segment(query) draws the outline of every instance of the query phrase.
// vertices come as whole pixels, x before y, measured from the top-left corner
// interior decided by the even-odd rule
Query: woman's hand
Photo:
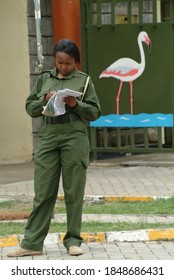
[[[56,93],[56,91],[52,91],[46,95],[45,98],[46,102],[48,102],[51,97]]]
[[[67,96],[63,98],[63,100],[69,107],[74,108],[77,106],[77,101],[76,97],[72,96]]]

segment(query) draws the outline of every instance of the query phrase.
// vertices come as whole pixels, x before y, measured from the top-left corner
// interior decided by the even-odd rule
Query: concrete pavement
[[[85,196],[85,200],[153,200],[162,197],[168,198],[174,195],[174,156],[171,154],[150,154],[146,155],[141,155],[117,157],[110,159],[101,160],[91,164],[88,170],[87,182]],[[83,247],[85,254],[78,257],[70,257],[62,245],[61,238],[63,237],[58,233],[53,234],[48,236],[45,242],[44,255],[39,257],[34,257],[34,259],[94,259],[174,259],[174,241],[174,229],[168,229],[166,223],[174,223],[174,215],[87,215],[83,215],[83,221],[90,221],[95,220],[103,222],[107,222],[111,221],[115,223],[121,221],[138,222],[136,221],[161,222],[165,224],[163,230],[145,230],[129,232],[114,232],[96,233],[91,236],[89,233],[84,233],[84,242]],[[18,199],[28,200],[33,198],[33,161],[26,163],[22,163],[0,164],[0,201],[19,198]],[[14,248],[18,245],[22,236],[16,234],[15,236],[0,237],[0,252],[1,259],[6,259],[6,251],[10,249],[10,245]],[[66,219],[64,215],[56,215],[54,221],[64,222]],[[63,196],[62,184],[60,184],[59,194],[60,198]]]

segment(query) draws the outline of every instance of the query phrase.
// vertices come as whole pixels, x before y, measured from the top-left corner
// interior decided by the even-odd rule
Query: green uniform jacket
[[[83,92],[88,75],[75,69],[71,73],[65,77],[60,80],[57,76],[57,69],[55,68],[52,70],[43,72],[38,78],[34,87],[31,93],[28,97],[26,101],[26,110],[29,115],[34,118],[42,116],[43,106],[47,105],[46,104],[45,97],[50,91],[56,90],[55,91],[67,88],[71,89],[76,91]],[[71,108],[66,105],[66,113],[76,113],[80,117],[88,121],[93,121],[100,117],[101,113],[100,104],[92,82],[90,78],[86,92],[84,96],[83,101],[78,100],[78,104],[75,108]]]

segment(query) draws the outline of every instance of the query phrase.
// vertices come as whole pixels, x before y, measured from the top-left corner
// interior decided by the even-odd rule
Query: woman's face
[[[77,63],[75,61],[74,57],[71,56],[63,52],[57,52],[55,58],[55,63],[58,70],[58,76],[63,77],[68,75],[77,65]]]

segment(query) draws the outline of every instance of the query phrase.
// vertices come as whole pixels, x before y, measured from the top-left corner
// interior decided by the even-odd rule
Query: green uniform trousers
[[[35,173],[34,182],[35,195],[33,203],[33,210],[30,216],[29,216],[25,230],[24,238],[21,243],[22,248],[33,250],[42,250],[43,246],[44,240],[48,232],[57,196],[60,177],[61,173],[67,214],[67,231],[63,241],[64,245],[67,249],[71,246],[80,246],[82,242],[82,238],[80,237],[83,201],[86,178],[86,172],[89,161],[89,143],[87,129],[83,121],[79,119],[74,120],[72,116],[69,123],[59,124],[42,124],[39,133],[39,140],[37,150],[35,156]]]

